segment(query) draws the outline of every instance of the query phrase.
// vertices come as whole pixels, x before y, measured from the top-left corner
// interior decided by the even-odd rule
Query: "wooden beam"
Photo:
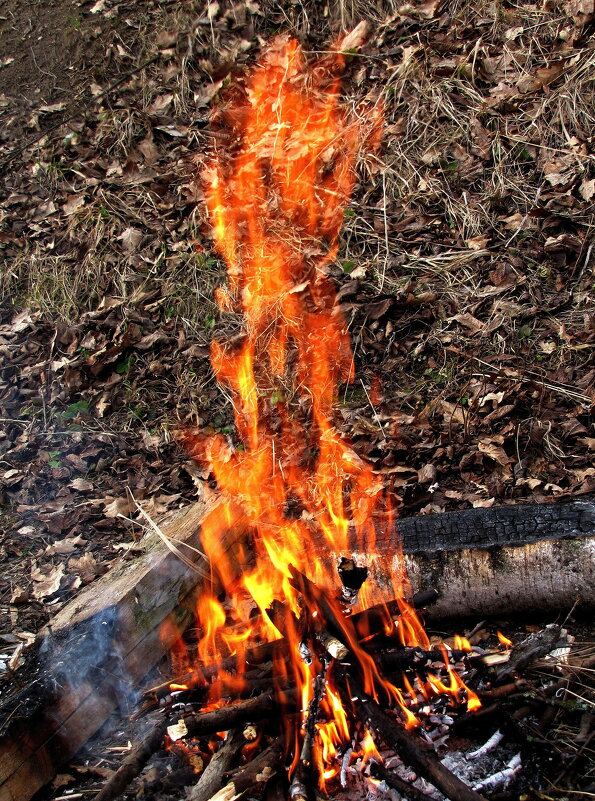
[[[0,801],[26,801],[55,775],[59,766],[68,760],[103,724],[115,708],[130,706],[145,675],[162,657],[192,618],[195,587],[200,577],[167,548],[158,536],[152,534],[146,542],[147,551],[132,563],[127,561],[87,587],[58,613],[38,639],[38,656],[33,675],[37,677],[22,690],[12,695],[0,708]],[[163,527],[164,532],[189,545],[199,547],[200,524],[205,515],[205,505],[196,503]],[[236,520],[229,543],[242,529]],[[204,562],[197,557],[197,568],[206,569]]]

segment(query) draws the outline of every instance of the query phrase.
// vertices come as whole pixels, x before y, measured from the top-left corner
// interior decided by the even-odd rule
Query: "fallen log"
[[[193,594],[202,577],[183,563],[158,540],[137,562],[123,565],[92,584],[57,615],[39,640],[39,656],[33,668],[36,678],[0,706],[0,801],[27,801],[93,735],[116,707],[124,705],[143,677],[169,647],[174,637],[190,618]],[[570,608],[579,599],[587,609],[595,607],[595,503],[577,502],[566,504],[523,505],[475,509],[397,521],[396,526],[377,523],[376,549],[398,564],[402,548],[413,591],[437,587],[442,597],[427,611],[430,618],[516,611]],[[170,537],[200,547],[199,529],[205,506],[196,504],[167,527]],[[225,548],[240,553],[248,536],[238,517],[224,536]],[[354,554],[367,549],[353,543]],[[264,658],[269,658],[270,646],[264,646]],[[167,620],[172,623],[169,633],[163,624]],[[205,567],[195,554],[197,566]],[[238,561],[238,572],[245,567]]]
[[[26,801],[55,775],[60,765],[67,761],[103,724],[116,707],[124,709],[135,702],[141,680],[168,650],[192,618],[199,574],[187,566],[154,535],[145,542],[146,552],[134,562],[126,562],[86,588],[57,614],[39,636],[26,666],[27,684],[0,705],[0,801]],[[193,547],[199,546],[199,524],[205,513],[204,504],[196,504],[163,527],[166,534]],[[198,570],[206,567],[195,554]],[[231,548],[239,531],[234,531],[230,543]]]
[[[595,503],[591,501],[576,501],[568,504],[530,504],[476,509],[398,520],[396,526],[401,537],[406,570],[414,592],[432,586],[440,591],[441,597],[427,611],[430,619],[476,615],[487,616],[501,613],[571,609],[576,602],[584,609],[595,608]],[[394,534],[384,533],[378,540],[378,550],[389,554],[394,547]]]

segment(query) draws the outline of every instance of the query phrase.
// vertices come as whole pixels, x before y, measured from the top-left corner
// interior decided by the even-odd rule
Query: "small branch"
[[[197,782],[188,795],[188,801],[208,801],[223,786],[225,775],[233,766],[243,745],[246,741],[241,728],[230,732],[225,742],[213,756]]]
[[[149,759],[161,746],[167,729],[168,721],[161,721],[158,725],[154,726],[150,732],[140,741],[135,744],[119,768],[110,778],[98,794],[94,797],[92,801],[112,801],[120,795],[134,778],[138,776]]]

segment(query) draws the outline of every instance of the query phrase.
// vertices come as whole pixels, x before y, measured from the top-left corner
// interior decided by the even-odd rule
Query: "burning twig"
[[[563,631],[558,624],[548,624],[545,628],[515,645],[511,651],[506,665],[498,674],[496,678],[498,682],[508,679],[535,660],[549,653],[560,639]]]
[[[216,752],[201,775],[198,782],[192,789],[188,796],[188,801],[208,801],[223,786],[225,774],[230,770],[246,740],[242,729],[229,731],[225,742]]]
[[[226,785],[213,796],[211,801],[231,801],[246,793],[253,797],[260,796],[269,780],[274,777],[282,765],[284,753],[282,738],[279,737],[248,764],[237,772],[230,782]]]
[[[327,664],[323,663],[322,669],[318,674],[315,681],[313,696],[309,705],[304,737],[299,762],[290,786],[289,797],[292,801],[309,801],[312,795],[309,791],[312,787],[312,763],[314,739],[316,734],[315,728],[319,712],[320,703],[324,695]]]

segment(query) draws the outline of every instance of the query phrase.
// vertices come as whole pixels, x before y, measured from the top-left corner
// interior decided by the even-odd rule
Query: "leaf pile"
[[[593,302],[595,162],[593,5],[588,0],[534,4],[425,1],[368,7],[373,33],[362,51],[350,54],[344,96],[355,103],[382,94],[387,116],[382,154],[363,157],[357,189],[346,215],[340,257],[331,270],[352,335],[357,380],[342,390],[336,423],[385,477],[405,513],[428,513],[474,505],[582,497],[595,491],[593,408],[595,317]],[[70,36],[81,36],[74,89],[65,95],[69,70],[60,60],[64,80],[27,94],[26,106],[1,83],[0,287],[3,298],[0,345],[2,583],[0,598],[12,626],[37,628],[50,611],[137,546],[136,501],[154,517],[195,499],[208,479],[175,442],[179,429],[211,427],[233,437],[231,407],[215,385],[208,359],[210,336],[238,333],[242,321],[220,312],[211,298],[225,271],[214,255],[197,171],[214,143],[227,144],[209,118],[223,95],[257,57],[264,39],[281,29],[297,34],[314,50],[326,48],[331,32],[352,23],[343,4],[327,14],[320,3],[151,2],[131,4],[104,1],[83,5]],[[15,54],[0,52],[0,64]]]

